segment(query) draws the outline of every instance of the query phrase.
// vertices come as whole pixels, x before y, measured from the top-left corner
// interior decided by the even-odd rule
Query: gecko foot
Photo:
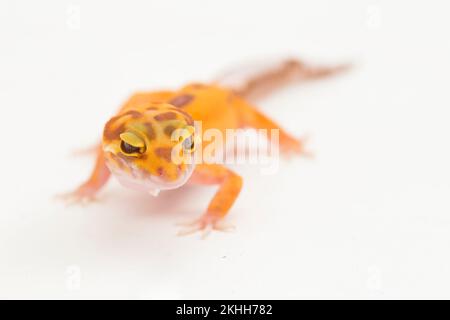
[[[193,221],[185,223],[179,223],[176,225],[184,227],[176,234],[179,236],[183,236],[190,235],[197,232],[201,232],[201,238],[204,239],[214,230],[223,232],[227,232],[231,231],[235,229],[233,225],[225,223],[222,218],[213,216],[206,214]]]
[[[77,204],[86,205],[93,202],[97,201],[97,198],[95,197],[96,191],[89,187],[85,186],[82,186],[75,190],[75,191],[57,195],[54,197],[57,199],[64,201],[68,206]]]

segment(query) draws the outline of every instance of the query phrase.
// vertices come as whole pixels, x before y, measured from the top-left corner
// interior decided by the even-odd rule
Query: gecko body
[[[284,154],[302,154],[304,150],[303,142],[290,135],[275,122],[259,111],[251,101],[289,83],[301,80],[313,79],[333,74],[346,68],[346,66],[328,67],[310,67],[297,60],[287,60],[278,68],[264,72],[250,79],[237,89],[214,84],[193,83],[172,91],[139,92],[133,95],[125,102],[116,115],[105,124],[102,141],[97,151],[96,165],[89,179],[75,190],[64,196],[77,201],[92,200],[113,174],[122,185],[156,195],[161,191],[178,188],[186,184],[215,185],[219,187],[204,213],[198,219],[187,225],[187,229],[180,233],[185,234],[208,229],[223,230],[227,228],[221,223],[241,191],[243,180],[240,176],[220,163],[195,163],[194,158],[198,137],[195,126],[195,121],[201,121],[203,131],[213,129],[218,130],[224,134],[227,129],[251,128],[260,129],[279,129],[279,141],[280,151]],[[200,148],[205,148],[208,144],[202,142]],[[174,155],[179,159],[175,162]]]

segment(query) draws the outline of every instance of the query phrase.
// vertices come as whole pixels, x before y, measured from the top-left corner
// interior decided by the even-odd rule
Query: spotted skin
[[[172,141],[172,135],[167,135],[168,129],[172,133],[178,129],[182,130],[190,125],[192,119],[184,113],[180,113],[167,103],[153,102],[146,102],[135,106],[131,111],[128,105],[105,125],[103,136],[103,143],[104,149],[109,150],[105,156],[110,165],[114,167],[126,167],[128,173],[133,172],[135,175],[144,177],[148,175],[163,177],[168,182],[177,180],[182,172],[179,166],[171,162],[171,155],[172,149],[179,141]],[[137,135],[145,144],[145,152],[137,156],[124,154],[121,150],[121,134],[125,132],[130,132]]]
[[[222,221],[239,195],[243,182],[241,177],[221,164],[211,164],[201,163],[194,166],[187,161],[174,163],[172,151],[178,144],[191,145],[190,141],[198,141],[194,127],[194,121],[201,121],[203,131],[214,128],[225,134],[225,130],[247,127],[262,129],[279,129],[279,143],[282,153],[303,153],[303,143],[285,132],[280,126],[256,109],[249,101],[250,97],[261,88],[265,88],[265,94],[280,86],[298,79],[304,80],[322,75],[328,75],[342,69],[336,67],[310,69],[298,61],[288,60],[278,69],[267,72],[248,80],[240,89],[228,88],[213,84],[192,83],[174,91],[139,92],[130,97],[115,115],[104,126],[102,146],[98,151],[96,165],[89,179],[68,196],[78,201],[94,198],[97,193],[105,184],[112,173],[127,186],[149,188],[149,192],[156,194],[159,189],[169,189],[181,187],[189,178],[188,184],[215,185],[219,187],[204,214],[192,223],[186,225],[186,229],[179,234],[187,234],[201,230],[225,230]],[[192,156],[189,150],[182,149],[180,153],[188,160]],[[174,133],[180,130],[184,134],[174,140]],[[207,145],[206,140],[202,143],[204,149]]]

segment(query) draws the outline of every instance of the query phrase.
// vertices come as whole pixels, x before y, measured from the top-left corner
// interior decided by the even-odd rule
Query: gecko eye
[[[129,154],[142,153],[142,148],[136,147],[131,145],[124,141],[122,141],[121,144],[121,149],[125,154]]]
[[[191,135],[190,137],[186,138],[183,142],[183,149],[188,152],[192,152],[193,151],[195,146],[193,136]]]
[[[125,154],[130,155],[134,155],[141,154],[145,152],[145,142],[138,136],[135,133],[131,132],[125,132],[120,135],[121,141],[120,147],[122,152]]]

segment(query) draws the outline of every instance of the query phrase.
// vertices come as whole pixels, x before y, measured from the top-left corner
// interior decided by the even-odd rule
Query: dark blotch
[[[191,102],[194,98],[194,96],[189,94],[185,94],[183,95],[182,95],[175,97],[169,101],[170,104],[176,107],[183,107]]]
[[[184,117],[186,121],[189,125],[194,125],[194,122],[192,118],[188,113],[181,109],[176,109],[176,112],[181,113]]]
[[[156,134],[154,129],[151,123],[145,123],[145,125],[147,133],[147,138],[150,140],[152,140],[156,138]]]
[[[139,118],[143,115],[141,113],[135,110],[131,110],[126,112],[123,114],[123,116],[128,115],[132,116],[132,118]]]
[[[164,112],[166,113],[162,113],[155,116],[154,119],[158,121],[173,120],[177,118],[177,117],[176,113],[172,112]]]
[[[120,118],[118,117],[115,117],[110,120],[110,122],[109,120],[105,126],[104,133],[104,137],[109,140],[113,140],[118,138],[121,133],[125,130],[125,124],[123,123],[117,126],[118,127],[114,129],[112,128],[116,125],[116,121]]]
[[[164,133],[169,137],[171,137],[173,132],[173,131],[177,128],[171,125],[169,125],[164,128]]]

